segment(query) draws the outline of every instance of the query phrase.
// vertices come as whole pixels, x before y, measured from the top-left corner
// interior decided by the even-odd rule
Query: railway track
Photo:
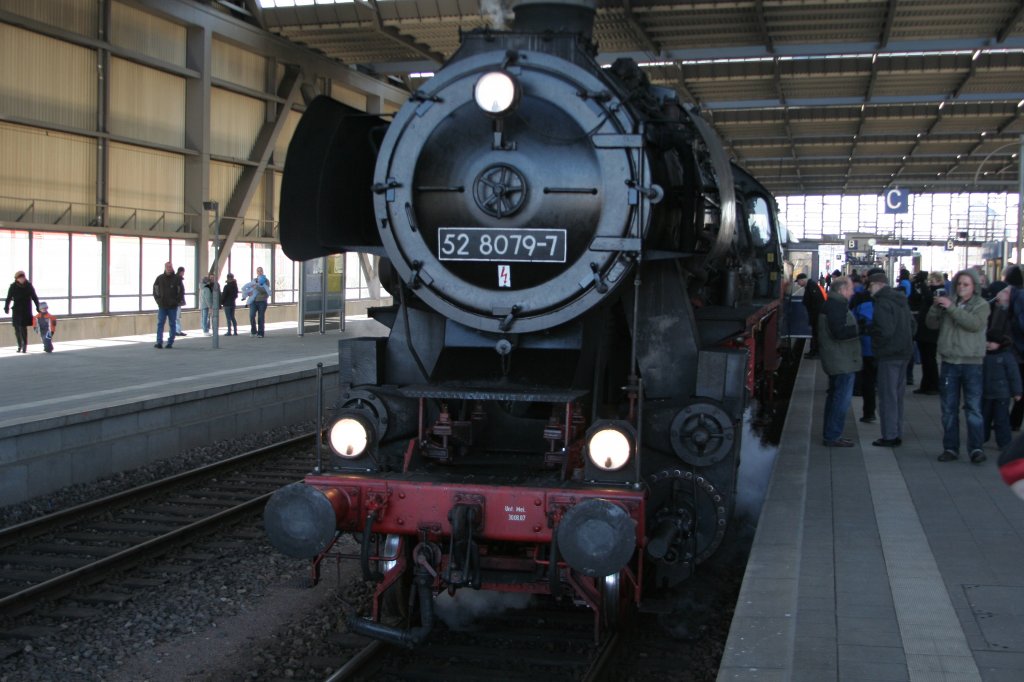
[[[0,530],[0,623],[33,609],[39,602],[55,599],[179,546],[230,521],[258,511],[275,490],[302,477],[314,465],[308,446],[314,435],[308,434],[68,509]]]
[[[593,614],[586,609],[554,607],[511,611],[475,623],[471,631],[452,630],[439,623],[427,644],[410,651],[377,641],[371,642],[328,678],[328,682],[385,682],[391,680],[465,682],[499,678],[504,682],[535,682],[539,679],[566,681],[597,682],[608,679],[605,675],[619,645],[619,635],[611,634],[599,644],[594,643]]]

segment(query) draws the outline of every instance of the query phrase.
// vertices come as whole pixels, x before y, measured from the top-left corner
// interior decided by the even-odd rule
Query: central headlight
[[[498,71],[488,73],[479,78],[474,87],[474,98],[479,107],[485,112],[491,115],[500,115],[508,112],[515,105],[518,98],[518,86],[515,80],[506,73]]]
[[[633,448],[632,438],[621,429],[613,427],[607,427],[594,430],[589,436],[587,443],[587,453],[590,460],[595,466],[604,471],[613,471],[623,468],[629,461]]]
[[[328,437],[330,447],[335,454],[345,458],[356,458],[363,454],[372,438],[369,426],[361,419],[349,416],[338,418],[330,427]]]

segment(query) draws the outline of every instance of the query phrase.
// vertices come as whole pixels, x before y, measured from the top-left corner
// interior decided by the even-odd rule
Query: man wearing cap
[[[819,321],[820,341],[820,359],[823,370],[829,377],[829,386],[825,404],[823,424],[823,445],[830,447],[853,447],[854,441],[842,437],[843,428],[852,397],[855,376],[862,364],[858,325],[847,303],[853,295],[853,284],[847,277],[837,276],[832,278],[828,299],[824,303]]]
[[[153,285],[153,296],[158,306],[156,348],[164,348],[163,339],[163,331],[165,322],[169,322],[169,332],[166,348],[172,348],[175,336],[174,322],[179,303],[183,295],[183,286],[181,280],[175,272],[171,262],[166,262],[164,272],[157,277]]]
[[[983,385],[983,364],[986,351],[986,331],[990,308],[978,292],[979,280],[974,270],[969,269],[957,273],[953,280],[956,292],[956,300],[944,295],[937,296],[925,319],[928,326],[939,331],[937,349],[942,359],[940,371],[940,391],[943,432],[943,451],[937,458],[943,462],[957,460],[959,451],[959,401],[962,392],[967,430],[967,447],[972,462],[979,463],[984,460],[983,443],[983,419],[981,409]]]
[[[903,405],[906,382],[906,367],[913,355],[913,340],[915,325],[906,295],[890,286],[885,272],[875,272],[868,276],[868,289],[872,296],[873,316],[871,327],[871,343],[876,362],[878,401],[878,410],[881,428],[881,437],[871,444],[880,447],[894,447],[902,444]]]

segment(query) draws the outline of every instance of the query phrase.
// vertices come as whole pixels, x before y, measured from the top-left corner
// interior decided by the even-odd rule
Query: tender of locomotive
[[[751,400],[771,390],[782,267],[774,200],[760,184],[730,161],[709,124],[668,89],[654,87],[629,59],[601,69],[590,36],[595,9],[592,0],[520,1],[514,30],[468,32],[453,58],[414,94],[389,124],[321,96],[310,103],[289,148],[282,192],[281,241],[289,257],[305,259],[347,250],[379,255],[382,282],[395,302],[370,314],[391,329],[387,337],[343,339],[339,347],[340,401],[331,415],[329,465],[275,494],[264,513],[268,534],[279,550],[320,563],[345,532],[358,537],[364,577],[377,582],[372,618],[350,621],[359,632],[407,644],[419,643],[430,629],[434,594],[466,588],[567,596],[592,607],[600,623],[613,623],[623,608],[652,601],[683,582],[720,546],[733,514],[743,414]],[[388,594],[414,607],[398,628],[378,622]]]

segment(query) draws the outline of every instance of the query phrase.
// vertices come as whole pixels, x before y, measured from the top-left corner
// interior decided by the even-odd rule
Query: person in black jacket
[[[818,318],[826,299],[825,294],[819,283],[808,278],[806,281],[805,291],[803,297],[803,303],[807,310],[812,334],[810,341],[809,352],[805,354],[805,357],[810,358],[818,357],[818,341],[819,337],[818,324]]]
[[[871,330],[872,349],[876,358],[878,398],[878,409],[881,425],[881,438],[873,441],[873,445],[881,447],[894,447],[902,444],[903,400],[906,383],[906,367],[913,355],[914,321],[904,291],[889,286],[885,272],[872,274],[868,278],[868,286],[873,302],[873,318]]]
[[[221,293],[221,304],[225,311],[227,326],[227,331],[226,336],[238,336],[237,327],[237,322],[235,317],[236,301],[239,293],[237,283],[233,274],[227,273],[227,281]]]
[[[1003,281],[1015,288],[1010,304],[1010,316],[1015,321],[1011,324],[1013,345],[1017,355],[1018,367],[1020,374],[1024,379],[1024,324],[1020,324],[1024,321],[1024,273],[1019,265],[1011,264],[1004,270]],[[1024,400],[1014,403],[1011,411],[1010,422],[1013,431],[1019,431],[1024,420]]]
[[[39,301],[33,286],[27,279],[24,271],[19,270],[15,274],[14,280],[10,286],[5,300],[4,313],[13,315],[11,320],[15,330],[15,334],[18,345],[17,353],[27,353],[27,329],[33,325],[33,315],[30,303],[34,302],[38,313],[39,307]]]
[[[990,303],[990,313],[986,333],[986,353],[983,366],[982,416],[984,425],[984,442],[988,441],[994,431],[998,448],[1003,449],[1011,442],[1010,409],[1011,401],[1020,402],[1022,395],[1022,382],[1013,349],[1011,322],[1009,307],[1014,288],[1002,281],[995,281],[988,290],[992,297]],[[985,460],[984,453],[972,460],[975,464]]]
[[[169,322],[169,332],[166,348],[172,348],[175,336],[174,323],[179,303],[183,295],[183,286],[181,280],[175,272],[171,262],[166,262],[164,272],[155,279],[153,286],[153,295],[158,307],[156,348],[164,348],[163,339],[163,331],[165,322]]]
[[[940,288],[942,283],[941,275],[935,274],[931,277],[925,270],[914,274],[911,284],[912,288],[908,301],[917,326],[915,337],[920,355],[922,373],[921,382],[914,394],[938,395],[939,387],[939,378],[937,360],[937,349],[938,331],[928,328],[925,322],[925,317],[934,300],[934,288],[930,281],[935,280]]]

